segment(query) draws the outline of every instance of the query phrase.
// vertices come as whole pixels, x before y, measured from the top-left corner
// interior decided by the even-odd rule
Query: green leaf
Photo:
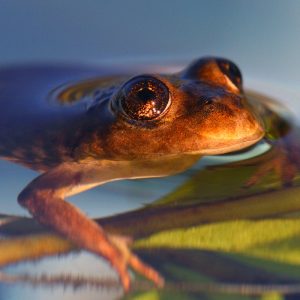
[[[216,223],[199,226],[195,226],[187,229],[178,229],[161,232],[136,242],[135,246],[150,248],[166,247],[188,249],[201,249],[235,253],[241,253],[257,257],[294,264],[300,265],[300,258],[299,254],[300,246],[300,220],[296,219],[273,219],[269,220],[261,220],[257,221],[241,220]]]

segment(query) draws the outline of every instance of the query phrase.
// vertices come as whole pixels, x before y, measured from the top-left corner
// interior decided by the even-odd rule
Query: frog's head
[[[191,64],[188,68],[177,74],[171,75],[142,75],[134,77],[123,83],[111,98],[109,106],[114,120],[106,133],[105,142],[102,146],[105,152],[117,157],[140,157],[156,155],[181,154],[191,153],[203,155],[220,154],[242,149],[255,143],[263,137],[264,131],[261,121],[249,104],[243,92],[241,74],[237,66],[229,60],[218,58],[203,58]]]

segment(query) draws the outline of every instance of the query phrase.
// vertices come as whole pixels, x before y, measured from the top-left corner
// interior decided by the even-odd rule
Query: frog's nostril
[[[198,103],[200,103],[202,105],[208,105],[213,103],[214,99],[211,97],[204,96],[200,96],[198,99]]]

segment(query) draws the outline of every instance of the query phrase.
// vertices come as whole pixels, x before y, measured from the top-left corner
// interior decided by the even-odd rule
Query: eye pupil
[[[152,120],[156,119],[160,116],[166,111],[169,106],[170,102],[170,98],[169,91],[167,87],[164,83],[157,79],[153,77],[147,76],[139,76],[134,78],[129,81],[122,87],[120,92],[117,98],[118,98],[119,103],[121,111],[126,118],[132,120]]]
[[[156,95],[155,94],[152,90],[145,88],[144,88],[139,91],[138,90],[137,97],[141,100],[147,102],[148,100],[155,99]]]

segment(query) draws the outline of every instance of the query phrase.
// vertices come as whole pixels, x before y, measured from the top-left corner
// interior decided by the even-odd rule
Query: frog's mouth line
[[[239,139],[233,142],[228,145],[228,142],[224,141],[224,146],[222,146],[222,141],[218,140],[217,139],[215,144],[216,146],[211,148],[207,147],[205,149],[197,151],[192,151],[188,153],[192,154],[211,155],[216,155],[230,153],[236,151],[241,150],[253,145],[258,142],[264,137],[265,133],[262,131],[260,132],[255,134],[249,137],[241,139]]]

